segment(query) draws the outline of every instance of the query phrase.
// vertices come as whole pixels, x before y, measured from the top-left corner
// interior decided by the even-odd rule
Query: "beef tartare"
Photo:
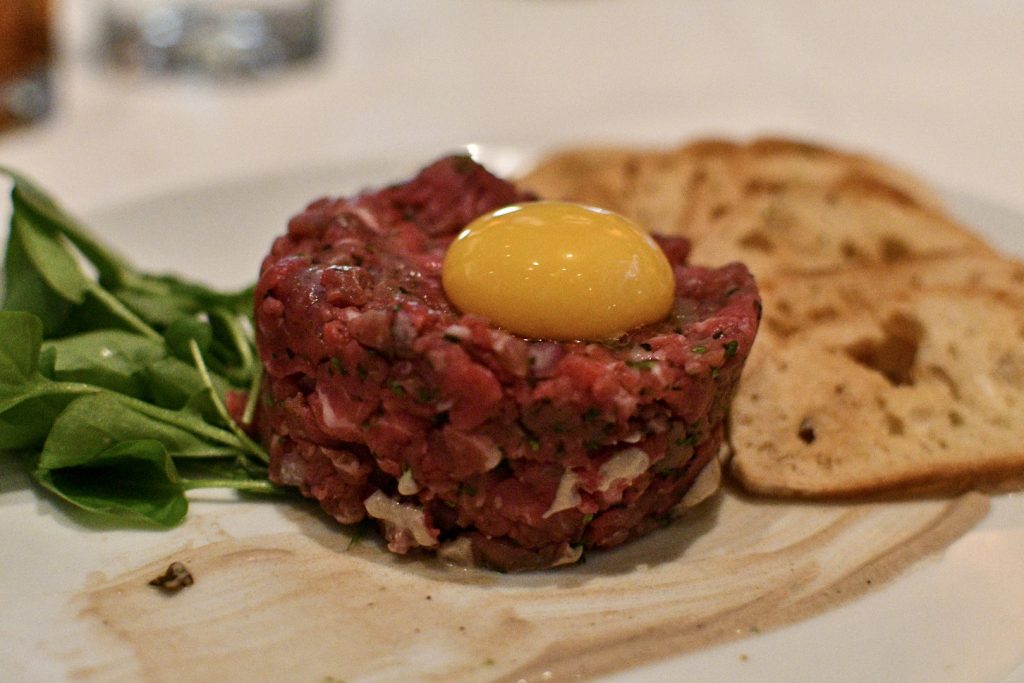
[[[277,483],[296,486],[342,524],[376,519],[391,551],[435,550],[448,557],[505,570],[526,570],[576,562],[586,548],[612,547],[669,521],[715,476],[727,409],[756,333],[761,307],[753,276],[739,263],[712,270],[685,265],[688,243],[678,238],[657,238],[677,279],[675,301],[668,318],[601,342],[556,342],[516,337],[476,315],[459,313],[445,298],[440,269],[448,245],[465,225],[481,214],[529,197],[464,156],[439,159],[408,182],[349,198],[321,199],[292,219],[263,262],[254,305],[257,341],[266,371],[258,427],[271,455],[270,476]]]

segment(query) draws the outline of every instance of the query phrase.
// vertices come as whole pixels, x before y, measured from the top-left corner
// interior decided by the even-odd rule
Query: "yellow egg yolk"
[[[479,217],[466,227],[450,245],[443,263],[442,282],[447,297],[462,312],[483,315],[493,323],[521,336],[557,340],[599,340],[614,337],[633,328],[665,318],[673,306],[675,286],[673,271],[665,255],[649,235],[623,217],[604,210],[566,202],[542,201],[511,205]]]

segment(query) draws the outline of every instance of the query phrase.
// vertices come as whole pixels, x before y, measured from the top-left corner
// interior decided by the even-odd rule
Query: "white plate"
[[[949,681],[1022,681],[1024,671],[1024,493],[997,496],[986,519],[942,552],[919,562],[882,587],[844,605],[789,626],[631,668],[599,679],[610,681],[724,680],[736,681],[850,680]],[[176,650],[189,626],[180,620],[178,597],[155,602],[154,620],[169,619],[164,643],[141,645],[103,610],[136,604],[115,577],[132,577],[175,552],[187,555],[213,543],[275,533],[310,538],[324,546],[345,546],[337,530],[303,520],[307,510],[266,503],[204,500],[194,504],[187,524],[169,532],[114,529],[79,519],[36,491],[19,468],[5,461],[0,469],[0,680],[20,681],[168,679],[158,662],[187,659],[194,653]],[[135,201],[89,215],[88,222],[145,268],[177,270],[217,285],[234,286],[251,281],[271,238],[281,231],[286,219],[319,194],[337,194],[402,177],[429,159],[404,159],[350,164],[203,187]],[[1005,251],[1024,257],[1024,217],[957,193],[947,193],[954,212]],[[396,569],[435,589],[438,600],[473,591],[531,590],[539,583],[505,576],[488,586],[452,584],[407,564]],[[451,652],[400,650],[394,655],[411,661],[381,661],[379,675],[348,678],[334,671],[343,680],[403,680],[409,670],[436,671]],[[288,653],[274,652],[275,640],[252,644],[254,678],[288,679]],[[528,162],[528,156],[515,150],[484,148],[478,154],[497,171],[510,174]],[[139,647],[165,647],[171,660],[144,656]],[[269,572],[286,561],[253,556],[255,564]],[[466,677],[487,680],[486,663]],[[241,623],[256,616],[243,608],[233,616]],[[94,597],[98,589],[108,590],[103,609]],[[356,558],[364,563],[378,549],[369,547]],[[260,598],[243,591],[240,595],[256,608]],[[674,538],[659,536],[636,552]],[[394,571],[394,565],[385,563],[373,571]],[[654,574],[634,571],[638,582]],[[357,561],[339,552],[339,563]],[[210,609],[225,609],[224,604],[210,601]],[[310,637],[331,639],[329,630]],[[503,643],[491,643],[501,657]]]

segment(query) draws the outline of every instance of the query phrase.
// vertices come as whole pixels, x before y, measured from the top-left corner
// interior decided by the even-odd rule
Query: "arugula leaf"
[[[14,180],[15,184],[11,195],[16,214],[22,221],[30,223],[50,235],[64,236],[98,270],[100,286],[117,295],[118,299],[154,327],[162,329],[179,317],[214,308],[224,308],[238,315],[251,316],[252,287],[233,292],[224,292],[168,274],[155,275],[138,271],[122,256],[95,237],[87,227],[61,208],[55,200],[25,176],[0,165],[0,174],[6,174]]]
[[[12,221],[12,233],[16,234],[31,265],[53,293],[72,303],[81,303],[92,284],[81,271],[73,256],[58,240],[56,235],[39,227],[15,212]]]
[[[96,325],[119,327],[154,337],[160,336],[111,293],[86,276],[78,265],[75,255],[64,242],[60,234],[18,212],[16,203],[11,223],[11,241],[15,248],[8,251],[6,262],[8,294],[4,306],[8,310],[23,310],[36,313],[47,323],[47,334],[60,334],[76,330],[76,325],[68,325],[68,320],[78,313],[78,317],[84,324],[83,330]],[[75,310],[85,306],[83,311]]]
[[[47,334],[52,334],[62,327],[73,304],[52,290],[45,279],[36,267],[24,244],[24,223],[12,218],[4,267],[5,275],[4,289],[5,293],[4,308],[11,310],[29,311],[36,314],[42,322]]]
[[[142,521],[167,526],[179,523],[188,510],[187,490],[214,487],[261,493],[281,493],[267,478],[268,455],[231,417],[223,400],[227,391],[248,389],[247,424],[255,407],[261,375],[251,331],[252,288],[226,293],[177,277],[139,272],[25,177],[0,167],[14,179],[12,220],[4,266],[5,291],[0,326],[0,450],[36,450],[35,478],[49,491],[84,510],[130,522]]]
[[[193,365],[172,357],[168,357],[148,364],[141,373],[147,388],[150,403],[177,411],[186,407],[212,423],[219,419],[219,412],[205,396],[206,387],[201,376]],[[221,378],[214,376],[210,378],[216,394],[222,395],[230,389],[230,385]],[[201,394],[204,398],[198,399]]]
[[[11,452],[38,448],[44,441],[49,431],[49,427],[73,396],[64,394],[51,394],[41,393],[33,396],[21,396],[19,401],[6,405],[0,405],[0,457],[5,450]]]
[[[39,373],[38,366],[44,326],[37,316],[23,312],[0,312],[0,339],[5,340],[0,346],[0,450],[13,450],[34,447],[42,442],[56,416],[70,400],[79,395],[91,392],[92,388],[72,383],[62,384],[49,381]]]
[[[158,419],[110,392],[101,392],[77,398],[68,404],[55,421],[43,447],[40,464],[47,467],[80,465],[98,456],[117,442],[143,439],[156,440],[163,444],[172,456],[185,457],[222,456],[237,453],[229,444],[210,443],[189,421],[201,422],[198,417],[186,418],[175,424]]]
[[[161,335],[145,321],[140,318],[109,290],[96,287],[89,291],[83,303],[71,308],[63,325],[56,336],[64,336],[99,329],[120,329],[130,331],[157,340]]]
[[[182,360],[188,360],[192,359],[191,343],[195,342],[202,353],[206,353],[210,347],[213,339],[213,332],[210,326],[197,319],[189,317],[185,317],[177,320],[170,325],[164,335],[167,346],[176,357]]]
[[[185,489],[171,457],[161,442],[149,439],[138,439],[114,444],[84,461],[73,464],[57,465],[42,457],[34,474],[40,484],[61,498],[87,511],[123,520],[147,522],[167,527],[177,525],[187,513],[188,502],[184,494]]]
[[[222,376],[235,386],[243,387],[248,385],[256,369],[255,357],[248,337],[236,316],[223,309],[213,309],[208,312],[206,321],[193,317],[178,318],[167,328],[164,337],[168,347],[175,357],[187,361],[192,361],[191,345],[193,341],[197,344],[205,366],[212,372]]]
[[[167,358],[167,348],[160,342],[144,336],[116,329],[87,332],[57,340],[46,341],[43,345],[42,353],[52,356],[52,369],[49,375],[54,380],[86,383],[138,398],[143,398],[148,394],[144,373],[149,364]]]
[[[251,317],[252,289],[247,288],[238,292],[220,293],[200,285],[185,282],[175,277],[166,275],[156,276],[141,274],[123,276],[125,284],[114,289],[118,297],[131,309],[157,329],[163,329],[182,317],[214,309],[224,309],[237,316]]]
[[[20,386],[33,380],[37,373],[37,363],[43,336],[42,324],[38,317],[25,312],[9,312],[0,315],[0,337],[6,341],[0,345],[0,392],[7,386]]]
[[[134,270],[126,260],[91,235],[90,231],[59,206],[56,201],[25,176],[11,169],[0,166],[0,173],[6,174],[14,180],[14,187],[11,194],[12,203],[17,214],[46,226],[53,232],[65,235],[98,270],[101,284],[108,287],[121,286],[125,277]]]

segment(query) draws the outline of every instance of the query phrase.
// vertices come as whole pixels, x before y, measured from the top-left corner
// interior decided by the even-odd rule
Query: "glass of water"
[[[118,67],[150,72],[185,73],[221,78],[257,76],[313,60],[322,50],[326,0],[107,0],[101,11],[100,24],[100,48],[106,61]]]

